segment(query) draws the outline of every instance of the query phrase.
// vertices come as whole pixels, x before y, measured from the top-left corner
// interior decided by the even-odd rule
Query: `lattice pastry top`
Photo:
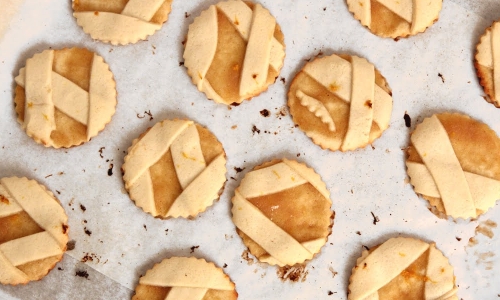
[[[384,130],[388,128],[392,109],[392,98],[390,89],[384,77],[365,59],[354,56],[332,54],[334,55],[317,58],[305,65],[292,81],[288,94],[288,105],[294,122],[317,144],[326,149],[346,151],[366,146],[380,136]]]
[[[500,108],[500,97],[497,98],[496,95],[500,95],[500,20],[492,24],[481,37],[476,49],[475,61],[475,65],[480,82],[483,87],[485,92],[488,95],[484,98],[489,102]]]
[[[348,300],[357,300],[395,299],[450,300],[458,299],[456,295],[457,289],[453,272],[453,268],[446,257],[436,248],[434,243],[429,244],[418,239],[399,237],[389,239],[384,243],[369,250],[364,250],[353,269],[350,279]]]
[[[159,122],[149,129],[138,138],[134,140],[128,151],[123,167],[125,186],[135,204],[154,216],[162,218],[174,217],[187,217],[194,216],[203,211],[212,204],[214,200],[218,199],[226,181],[225,153],[220,143],[210,131],[192,121],[175,119]]]
[[[237,0],[231,0],[212,5],[198,16],[189,27],[184,54],[184,65],[194,84],[211,99],[218,103],[230,104],[238,103],[257,95],[264,91],[275,81],[282,67],[285,54],[285,49],[282,32],[274,17],[264,8],[259,4]]]
[[[268,162],[256,167],[243,178],[232,199],[232,218],[239,234],[250,251],[255,256],[262,262],[280,266],[297,264],[312,259],[326,242],[331,230],[334,215],[332,213],[330,195],[319,175],[305,165],[291,160],[284,159]]]
[[[131,43],[135,43],[140,40],[144,40],[161,28],[162,24],[167,21],[171,8],[172,0],[150,0],[146,1],[142,0],[108,0],[104,1],[88,0],[73,0],[72,6],[74,11],[73,16],[76,18],[78,25],[82,27],[85,33],[90,34],[92,38],[115,45],[119,44],[123,45]]]
[[[115,82],[109,67],[99,55],[82,48],[73,48],[57,50],[46,50],[35,55],[26,61],[26,67],[22,68],[15,80],[17,84],[16,89],[15,102],[18,121],[29,136],[39,143],[56,148],[76,146],[88,141],[95,136],[109,123],[116,107],[116,97]]]
[[[164,260],[146,272],[146,274],[139,279],[139,283],[136,287],[133,300],[161,299],[170,300],[184,299],[197,300],[222,299],[232,300],[237,299],[238,295],[235,289],[235,285],[223,271],[212,263],[207,262],[203,259],[197,259],[193,257],[173,257]]]
[[[394,38],[405,37],[423,32],[437,20],[442,6],[442,0],[346,0],[349,10],[360,23],[369,28],[371,32],[379,36]]]
[[[421,195],[426,199],[441,213],[456,218],[474,218],[491,208],[500,197],[500,140],[495,133],[486,125],[461,114],[442,113],[427,118],[416,127],[410,138],[411,143],[408,149],[408,156],[406,164],[409,177],[416,193]]]
[[[63,256],[68,240],[68,232],[67,217],[64,210],[51,192],[47,191],[45,187],[32,180],[25,178],[10,177],[0,179],[0,283],[13,285],[24,284],[33,280],[39,280],[47,274]]]

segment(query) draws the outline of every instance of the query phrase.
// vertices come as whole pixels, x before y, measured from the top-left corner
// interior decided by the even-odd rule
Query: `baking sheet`
[[[285,35],[286,51],[285,63],[277,82],[261,95],[231,109],[208,100],[195,88],[182,65],[182,45],[188,26],[201,11],[217,1],[174,1],[168,22],[154,35],[134,45],[114,46],[94,41],[79,28],[72,16],[70,1],[4,1],[0,6],[21,3],[0,43],[0,176],[26,176],[37,180],[56,193],[69,217],[70,239],[75,241],[75,246],[45,279],[22,286],[0,286],[0,299],[126,299],[131,296],[141,274],[166,257],[178,255],[204,258],[223,268],[235,283],[241,299],[345,299],[350,272],[364,245],[370,247],[400,234],[435,242],[454,266],[459,299],[495,299],[499,294],[500,263],[498,256],[500,229],[493,224],[500,223],[500,204],[476,220],[442,220],[430,213],[426,202],[416,196],[406,179],[403,148],[407,146],[409,133],[418,122],[434,113],[448,111],[465,113],[486,123],[500,134],[500,111],[484,100],[472,63],[476,42],[491,22],[500,18],[500,3],[495,0],[445,0],[439,21],[423,34],[397,41],[376,37],[354,20],[343,0],[327,1],[260,1],[275,16]],[[327,184],[336,214],[333,232],[321,253],[300,270],[298,282],[282,279],[278,268],[258,263],[244,253],[245,249],[230,219],[230,199],[243,176],[256,165],[268,160],[283,157],[296,159],[314,168]],[[17,123],[12,101],[15,76],[28,58],[50,47],[54,49],[73,46],[86,47],[104,57],[117,81],[118,103],[116,114],[103,132],[84,145],[66,150],[46,148],[37,144],[25,134]],[[155,219],[132,204],[123,186],[120,170],[126,150],[140,133],[157,122],[167,118],[189,118],[209,128],[221,140],[227,154],[228,180],[220,200],[194,220],[175,219],[165,220]],[[286,107],[286,93],[290,81],[305,62],[320,52],[327,54],[342,52],[365,57],[375,65],[387,79],[393,91],[394,108],[389,129],[370,147],[347,153],[323,151],[294,126]],[[406,129],[403,117],[406,111],[412,118],[412,127]],[[259,113],[264,108],[272,113],[266,118]],[[254,124],[261,133],[251,131]],[[375,223],[372,213],[380,220]],[[112,163],[112,174],[107,175]]]

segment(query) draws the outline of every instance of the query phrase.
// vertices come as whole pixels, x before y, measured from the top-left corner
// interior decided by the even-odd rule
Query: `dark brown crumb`
[[[230,179],[231,179],[235,181],[237,180],[233,177],[230,177]]]
[[[281,77],[280,80],[283,84],[286,84],[286,79],[283,77]]]
[[[60,191],[56,190],[57,194],[59,194],[60,196],[61,192]]]
[[[76,271],[75,276],[83,277],[87,279],[88,279],[89,275],[86,271]]]
[[[407,113],[405,110],[404,118],[405,122],[405,126],[408,128],[412,127],[411,126],[411,118]]]
[[[238,103],[235,102],[231,103],[231,106],[235,106],[236,107],[240,105],[242,103]]]
[[[400,37],[397,37],[393,39],[395,40],[393,41],[398,42],[400,38]]]
[[[255,133],[260,134],[260,129],[258,129],[254,124],[252,128],[252,133],[255,134]]]
[[[360,231],[356,231],[357,236],[358,235],[361,235],[361,232]]]
[[[326,7],[325,8],[324,6],[323,11],[326,11]]]
[[[308,272],[305,268],[305,265],[301,264],[296,264],[298,265],[280,267],[277,271],[278,276],[283,282],[289,280],[293,282],[303,282],[305,281],[308,274]]]
[[[223,266],[223,268],[226,268],[228,265],[225,263]]]
[[[270,113],[267,109],[263,109],[265,110],[261,110],[260,113],[263,117],[267,117],[271,114]]]
[[[76,245],[76,241],[74,240],[70,240],[69,242],[68,240],[67,246],[67,250],[69,251],[74,250],[74,249]]]
[[[138,112],[136,116],[138,116],[136,117],[140,119],[145,118],[145,115],[141,116],[139,114]]]
[[[83,212],[87,211],[86,210],[86,207],[84,205],[80,204],[80,207]]]
[[[50,174],[46,176],[44,177],[46,178],[48,178],[54,175]]]
[[[186,38],[181,42],[183,46],[186,44]]]
[[[184,62],[179,62],[179,66],[183,66],[184,64]]]
[[[100,157],[103,158],[103,154],[102,156],[103,151],[105,148],[106,147],[101,147],[98,152],[99,152]]]
[[[368,247],[364,245],[362,245],[364,249],[365,248],[368,252],[370,250],[369,247]]]
[[[246,169],[244,168],[234,167],[234,170],[238,173],[242,172],[242,171]]]
[[[146,231],[147,231],[147,227],[144,223],[143,226]]]
[[[68,225],[64,224],[62,224],[62,233],[65,234],[66,234],[69,227]]]
[[[149,121],[152,121],[154,119],[152,114],[150,110],[143,112],[150,117]]]
[[[190,17],[190,13],[189,15],[186,11],[185,14],[185,18],[186,18]]]
[[[337,292],[328,291],[328,294],[329,296],[337,293]]]
[[[91,232],[88,228],[87,230],[87,227],[84,227],[84,232],[89,236],[91,236],[92,232],[92,230]]]
[[[372,108],[373,105],[371,100],[367,100],[365,103],[365,106],[369,107],[367,108]]]
[[[189,249],[191,249],[190,253],[192,253],[197,249],[199,248],[199,244],[198,246],[193,246]]]
[[[443,75],[440,73],[438,73],[438,77],[440,77],[442,81],[442,83],[445,83],[445,79]]]
[[[461,241],[461,238],[460,237],[456,237],[457,242],[458,241]]]
[[[109,168],[107,172],[108,176],[112,176],[113,174],[113,164],[111,164],[110,163]]]
[[[58,267],[59,272],[60,271],[63,271],[64,269],[60,267]]]
[[[381,222],[380,221],[378,217],[377,215],[376,217],[372,211],[371,214],[373,217],[373,223],[375,226],[377,222]]]
[[[58,173],[58,175],[62,175],[66,174],[62,171]]]
[[[300,157],[301,154],[299,153],[298,152],[296,156],[299,157]]]

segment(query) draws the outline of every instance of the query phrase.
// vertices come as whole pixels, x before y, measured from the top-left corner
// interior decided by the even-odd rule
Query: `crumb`
[[[69,242],[68,240],[67,247],[67,251],[69,251],[74,250],[76,245],[76,241],[74,240],[70,240]]]
[[[299,153],[298,152],[296,156],[299,157],[300,157],[301,154]]]
[[[393,41],[398,42],[400,38],[398,37],[393,39],[395,40]]]
[[[228,265],[225,263],[223,266],[223,268],[226,268]]]
[[[305,264],[296,264],[298,265],[291,266],[287,266],[281,267],[277,270],[277,274],[280,279],[284,282],[288,280],[292,281],[293,282],[303,282],[305,281],[308,274],[308,272],[305,268]]]
[[[325,8],[324,6],[323,11],[326,11],[326,7]]]
[[[62,171],[58,173],[58,175],[62,175],[66,174]]]
[[[88,229],[86,228],[88,227],[84,227],[84,232],[89,236],[91,236],[92,232]]]
[[[185,14],[185,18],[189,18],[190,17],[190,13],[189,15],[186,11]]]
[[[66,234],[69,227],[68,225],[64,224],[62,224],[62,233],[65,234]]]
[[[52,174],[48,174],[50,175],[45,176],[45,178],[48,178],[54,175]]]
[[[238,103],[235,102],[231,103],[231,106],[235,106],[235,107],[240,105],[242,103]]]
[[[438,77],[440,77],[442,81],[442,83],[445,83],[445,79],[443,75],[440,73],[438,73]]]
[[[234,167],[234,170],[238,173],[242,172],[242,171],[246,169],[244,168]]]
[[[144,223],[143,226],[146,231],[147,231],[147,227]]]
[[[231,179],[235,181],[237,180],[233,177],[230,177],[230,179]]]
[[[408,128],[412,127],[411,126],[411,117],[407,114],[406,110],[404,116],[405,126]]]
[[[184,64],[184,62],[179,62],[179,66],[183,66]]]
[[[59,271],[65,270],[63,268],[59,267],[58,268]]]
[[[370,248],[364,245],[361,246],[364,248],[368,251],[370,250]]]
[[[265,110],[261,110],[260,113],[263,117],[267,117],[271,114],[270,113],[267,109],[263,109]]]
[[[199,248],[199,244],[198,246],[193,246],[189,249],[191,249],[190,253],[192,253],[197,249]]]
[[[379,218],[378,217],[377,215],[376,217],[372,211],[371,214],[372,215],[374,220],[373,219],[373,224],[376,225],[376,223],[380,222]]]
[[[100,261],[100,259],[96,254],[92,253],[85,253],[85,254],[80,261],[83,263],[85,263],[89,261],[92,262],[93,262],[95,259],[98,264]]]
[[[332,268],[330,265],[329,270],[332,274],[332,276],[334,279],[337,274],[338,276],[338,272],[336,272],[333,268],[333,266]]]
[[[242,253],[241,257],[245,260],[246,260],[248,265],[252,265],[254,262],[253,258],[249,256],[249,252],[250,251],[246,250]]]
[[[361,235],[361,232],[360,231],[356,231],[357,236],[358,235]]]
[[[185,45],[186,41],[186,39],[185,39],[181,42],[183,46]]]
[[[233,125],[232,127],[231,125],[231,129],[233,129],[233,130],[237,128],[237,125]]]
[[[154,119],[152,114],[150,110],[143,112],[150,117],[149,120],[150,121],[152,121]]]
[[[458,241],[459,241],[463,240],[459,237],[456,237],[457,242]]]
[[[286,79],[283,77],[281,77],[280,80],[283,84],[286,84]]]
[[[254,124],[252,128],[252,133],[255,134],[255,133],[259,134],[260,133],[260,129],[258,129]]]
[[[109,168],[107,172],[108,176],[112,176],[113,174],[113,164],[111,164],[110,163]]]
[[[80,207],[83,212],[87,211],[86,210],[86,207],[84,205],[80,204]]]
[[[87,279],[88,279],[89,275],[86,271],[76,271],[75,276],[83,277]]]

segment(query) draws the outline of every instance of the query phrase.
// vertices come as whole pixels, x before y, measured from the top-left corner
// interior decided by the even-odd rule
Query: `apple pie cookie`
[[[500,197],[500,141],[495,132],[486,125],[465,115],[454,113],[441,113],[426,119],[416,127],[410,138],[410,145],[407,150],[408,157],[406,163],[408,175],[416,193],[423,196],[437,211],[436,213],[464,219],[476,217],[491,208]]]
[[[389,239],[384,243],[368,250],[363,250],[362,255],[357,261],[350,278],[348,290],[348,300],[387,299],[430,300],[438,299],[445,300],[454,300],[459,299],[456,295],[457,289],[453,272],[453,268],[446,257],[436,248],[434,243],[430,244],[420,240],[411,238],[398,237]]]
[[[312,259],[326,242],[333,224],[333,217],[329,193],[319,175],[305,165],[292,160],[283,159],[268,162],[256,167],[244,176],[232,200],[232,218],[238,233],[251,253],[261,261],[272,265],[289,266]]]
[[[184,54],[184,65],[193,82],[200,91],[204,92],[209,99],[213,99],[215,102],[229,105],[234,103],[238,104],[259,94],[267,89],[270,84],[274,83],[282,67],[285,54],[284,38],[280,28],[275,19],[270,12],[259,4],[237,0],[231,0],[212,5],[201,13],[189,27]]]
[[[224,150],[221,144],[209,130],[189,120],[180,120],[176,119],[159,122],[150,128],[137,139],[135,139],[129,149],[122,168],[124,175],[125,187],[135,204],[154,216],[162,218],[177,217],[192,217],[203,211],[219,197],[226,181],[226,159]]]
[[[392,108],[392,100],[391,91],[385,79],[373,65],[363,58],[353,56],[332,54],[334,55],[317,58],[305,65],[292,81],[288,94],[288,104],[293,120],[313,141],[324,149],[347,151],[364,147],[379,137],[389,126]]]
[[[86,49],[79,48],[56,50],[46,50],[35,55],[26,61],[26,67],[22,68],[15,80],[17,85],[15,91],[15,109],[18,116],[17,120],[29,136],[39,143],[56,148],[76,146],[88,141],[95,136],[109,123],[115,111],[116,103],[116,95],[115,82],[109,67],[100,56]]]
[[[480,82],[486,94],[485,99],[489,102],[500,108],[500,97],[496,98],[496,94],[500,95],[500,21],[497,21],[490,27],[486,29],[486,31],[480,39],[480,41],[476,48],[475,65]]]
[[[86,0],[73,0],[72,6],[74,11],[73,15],[76,19],[78,25],[82,27],[85,33],[89,34],[93,38],[104,42],[108,42],[114,45],[135,43],[140,40],[144,40],[161,28],[163,23],[167,21],[171,8],[172,0],[151,0],[147,1],[139,0],[108,0],[104,1]]]
[[[349,10],[354,16],[358,20],[373,33],[379,36],[393,38],[405,37],[423,32],[437,20],[442,6],[442,0],[346,0]]]
[[[234,284],[226,274],[212,263],[207,262],[203,259],[199,259],[192,257],[174,257],[164,260],[146,272],[146,274],[139,279],[139,283],[136,287],[132,300],[168,300],[173,299],[213,300],[218,299],[235,300],[238,296]]]
[[[54,195],[36,181],[25,178],[10,177],[0,179],[0,283],[13,285],[25,284],[30,281],[39,280],[47,274],[62,258],[67,246],[68,238],[68,230],[67,217],[64,210]]]

